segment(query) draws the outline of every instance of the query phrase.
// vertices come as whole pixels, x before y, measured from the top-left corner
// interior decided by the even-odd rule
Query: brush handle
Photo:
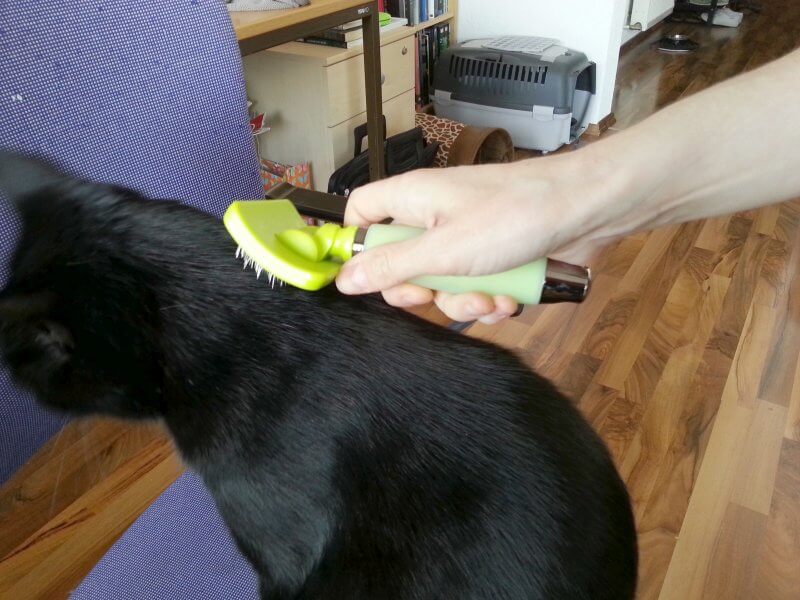
[[[548,291],[552,273],[551,265],[559,264],[544,258],[501,273],[481,276],[422,276],[414,279],[410,282],[430,289],[456,294],[471,292],[480,292],[493,296],[508,295],[520,304],[538,304],[543,301],[553,301]],[[424,233],[424,229],[399,225],[374,224],[368,228],[364,241],[365,250],[386,244],[408,240]],[[586,281],[579,298],[577,292],[554,301],[570,300],[581,301],[588,290],[588,271],[569,265],[565,266],[586,271]],[[543,300],[543,291],[547,292]]]

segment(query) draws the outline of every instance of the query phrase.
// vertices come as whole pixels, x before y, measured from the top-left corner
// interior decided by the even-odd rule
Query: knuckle
[[[371,277],[375,283],[380,284],[386,280],[391,278],[392,272],[392,266],[393,262],[389,253],[385,251],[378,251],[373,257],[369,267],[369,272]]]

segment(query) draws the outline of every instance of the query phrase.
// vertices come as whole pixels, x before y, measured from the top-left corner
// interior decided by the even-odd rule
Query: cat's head
[[[135,205],[148,203],[130,191],[72,178],[41,162],[0,151],[0,203],[3,195],[19,217],[23,229],[10,264],[11,275],[0,295],[0,355],[17,381],[32,390],[43,404],[74,413],[98,413],[146,417],[160,414],[162,407],[162,366],[155,331],[159,326],[159,312],[154,292],[158,271],[156,262],[146,266],[141,249],[153,244],[144,254],[161,252],[154,240],[142,239],[136,232],[147,229],[146,224],[133,222],[147,218]]]

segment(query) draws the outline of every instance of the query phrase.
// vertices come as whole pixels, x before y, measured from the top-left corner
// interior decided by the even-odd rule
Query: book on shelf
[[[344,24],[333,27],[332,29],[345,30],[349,30],[363,26],[361,20],[356,20]]]
[[[450,44],[450,25],[447,23],[436,28],[437,46],[437,58],[445,49],[449,48]]]
[[[419,43],[415,43],[414,46],[414,65],[415,87],[415,106],[419,106],[419,101],[421,97],[421,91],[420,70],[419,66],[420,62]],[[417,42],[419,41],[415,39],[415,42]]]
[[[419,4],[420,0],[403,0],[405,4],[405,8],[410,25],[415,26],[419,25],[419,17],[420,13]]]
[[[339,42],[350,42],[363,38],[363,30],[360,26],[350,30],[340,30],[335,28],[324,30],[314,34],[314,38],[326,39]]]
[[[436,62],[444,50],[450,46],[450,23],[443,23],[424,29],[417,33],[417,44],[415,44],[415,97],[417,108],[421,108],[430,102],[430,96],[433,89],[433,82]]]
[[[418,25],[422,22],[447,14],[449,10],[449,0],[387,0],[387,12],[393,16],[408,18],[410,25],[414,26]]]
[[[346,49],[363,46],[363,34],[356,35],[350,39],[345,38],[347,33],[355,33],[354,31],[346,32],[328,30],[321,34],[317,34],[302,39],[303,42],[313,44]],[[409,21],[405,18],[393,17],[390,22],[380,28],[380,33],[383,34],[407,25]],[[345,36],[339,36],[340,33]]]
[[[416,105],[420,107],[427,103],[428,95],[426,72],[426,65],[428,60],[427,53],[427,49],[423,32],[417,34],[416,44],[417,50],[416,54],[418,61],[417,61],[415,77],[416,87]]]

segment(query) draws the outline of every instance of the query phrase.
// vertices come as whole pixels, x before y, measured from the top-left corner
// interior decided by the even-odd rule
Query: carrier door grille
[[[498,61],[476,59],[461,57],[455,54],[450,56],[449,74],[467,88],[483,90],[494,95],[505,95],[523,92],[526,88],[532,85],[544,85],[547,77],[548,67],[544,66],[535,67],[506,63]]]

